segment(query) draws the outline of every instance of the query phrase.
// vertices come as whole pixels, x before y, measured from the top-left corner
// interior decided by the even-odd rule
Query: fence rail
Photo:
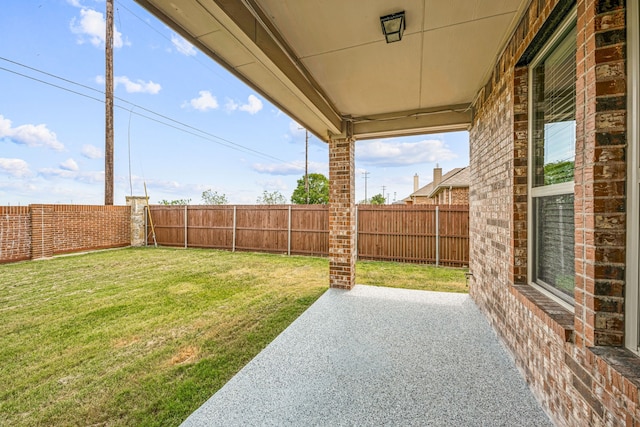
[[[260,206],[250,205],[194,206],[168,206],[152,205],[150,211],[155,229],[156,240],[158,245],[277,253],[295,255],[327,256],[329,251],[329,211],[326,205],[282,205]],[[360,259],[423,263],[452,266],[467,266],[469,257],[469,215],[468,206],[411,206],[389,205],[385,206],[359,205],[357,209],[357,254]],[[151,229],[147,226],[147,240],[151,240]]]

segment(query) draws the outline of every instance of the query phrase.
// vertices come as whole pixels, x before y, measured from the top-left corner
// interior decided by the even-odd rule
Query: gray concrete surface
[[[330,289],[265,349],[184,422],[183,426],[512,426],[553,426],[534,398],[510,357],[468,295],[362,286],[349,291]]]

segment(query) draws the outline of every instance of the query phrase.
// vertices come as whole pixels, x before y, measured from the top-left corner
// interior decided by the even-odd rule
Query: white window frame
[[[640,5],[635,1],[627,1],[627,76],[628,98],[627,125],[627,153],[628,157],[627,190],[627,249],[626,272],[625,301],[625,346],[630,350],[640,354],[640,328],[639,301],[640,273],[638,265],[640,261],[639,239],[640,233],[640,120],[638,116],[640,112],[640,55],[637,51],[640,47]]]
[[[529,161],[528,174],[528,212],[527,216],[528,226],[528,261],[527,265],[529,281],[529,284],[568,310],[574,312],[574,306],[559,296],[536,283],[533,279],[535,275],[535,266],[536,258],[534,241],[536,237],[535,236],[533,224],[535,219],[534,208],[534,200],[542,197],[565,194],[574,194],[574,190],[575,186],[574,181],[549,186],[533,187],[534,176],[533,157],[533,90],[531,90],[533,83],[533,72],[529,72],[528,80],[528,108],[529,112],[528,129],[528,157]],[[577,11],[575,7],[572,12],[566,18],[529,65],[529,70],[533,70],[552,49],[561,38],[565,36],[569,28],[576,25],[577,15]]]

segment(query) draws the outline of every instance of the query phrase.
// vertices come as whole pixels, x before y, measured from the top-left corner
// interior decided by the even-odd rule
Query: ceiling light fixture
[[[384,16],[380,18],[383,33],[385,36],[387,44],[401,40],[404,31],[406,27],[405,12],[401,11],[396,13]]]

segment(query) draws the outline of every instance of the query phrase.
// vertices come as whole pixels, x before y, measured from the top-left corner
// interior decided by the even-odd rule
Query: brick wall
[[[99,249],[129,246],[131,241],[131,230],[130,226],[131,216],[129,206],[89,206],[67,205],[53,205],[53,253],[58,254],[93,249]]]
[[[575,187],[575,221],[576,285],[574,310],[568,310],[528,285],[527,268],[528,78],[527,55],[554,27],[559,10],[571,10],[571,1],[533,0],[496,66],[490,80],[477,97],[473,127],[470,132],[470,238],[471,295],[508,347],[537,398],[558,425],[579,426],[640,426],[640,404],[638,397],[640,358],[622,347],[624,326],[625,211],[626,89],[625,62],[625,2],[621,0],[577,0],[577,129]]]
[[[576,184],[576,202],[582,212],[576,220],[576,253],[580,255],[576,261],[576,311],[584,311],[589,315],[576,320],[577,345],[584,339],[584,345],[622,345],[624,326],[623,316],[624,302],[623,298],[626,224],[625,199],[626,169],[626,58],[624,1],[600,1],[592,5],[580,3],[578,14],[578,41],[584,48],[578,49],[578,70],[577,89],[582,95],[577,98],[577,147],[575,180]]]
[[[10,206],[8,207],[0,207],[0,262],[12,262],[30,259],[31,247],[31,221],[30,212],[28,207],[16,207]]]
[[[449,188],[444,188],[432,197],[422,196],[415,196],[412,204],[419,205],[465,205],[469,204],[469,188],[452,188],[450,191]]]
[[[469,188],[454,188],[450,190],[451,195],[447,194],[446,199],[447,197],[447,204],[458,205],[467,205],[469,202]]]
[[[418,205],[434,205],[438,203],[435,199],[427,197],[428,196],[415,196],[413,200],[413,204]]]
[[[0,207],[0,262],[11,262],[20,260],[44,258],[59,254],[80,251],[129,246],[131,241],[131,215],[129,206],[92,206],[70,205],[31,205],[27,207]]]

